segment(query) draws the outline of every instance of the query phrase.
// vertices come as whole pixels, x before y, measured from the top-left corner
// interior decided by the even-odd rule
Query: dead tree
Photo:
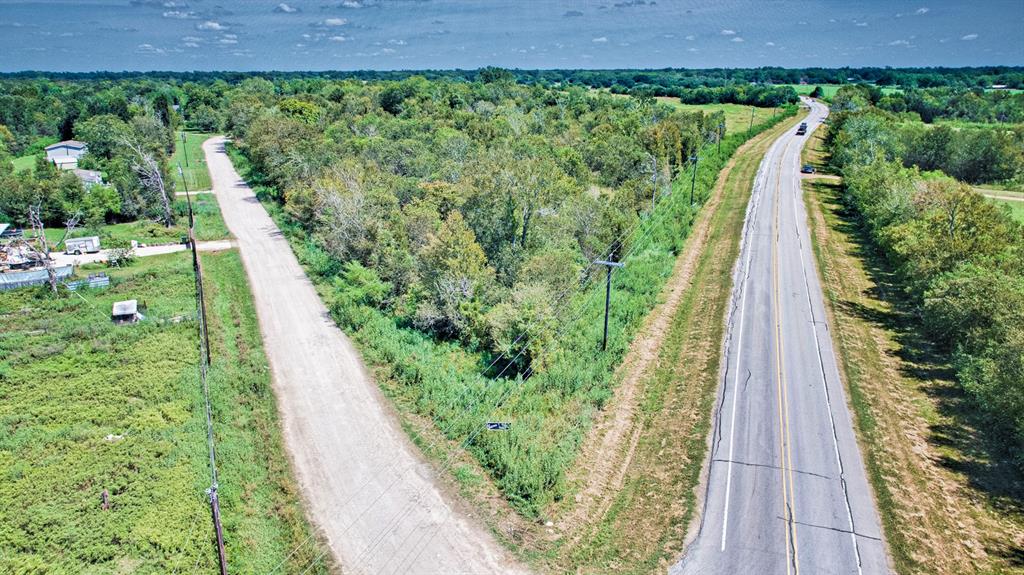
[[[163,215],[163,223],[169,228],[174,224],[174,218],[171,199],[167,190],[159,164],[153,154],[128,137],[121,138],[121,143],[133,153],[132,167],[148,195],[157,197],[161,204]]]
[[[58,284],[56,272],[50,256],[50,248],[45,236],[45,231],[41,216],[41,203],[29,207],[29,220],[34,232],[34,242],[24,242],[26,246],[36,259],[41,260],[47,272],[49,284],[54,294],[58,294]],[[77,225],[81,217],[80,213],[76,213],[65,222],[65,233],[57,245],[63,243]]]

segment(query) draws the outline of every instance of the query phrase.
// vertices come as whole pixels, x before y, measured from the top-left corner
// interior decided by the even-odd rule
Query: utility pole
[[[653,214],[655,209],[657,196],[658,172],[657,162],[657,158],[653,155],[651,155],[652,173],[652,203],[651,214]]]
[[[184,155],[186,168],[189,166],[189,162],[187,153],[186,136],[186,132],[183,130],[181,134],[182,147]]]
[[[194,218],[191,201],[186,179],[185,179],[182,168],[180,164],[177,165],[179,174],[181,177],[185,190],[186,199],[188,207],[189,223],[189,227],[190,229],[194,227]]]
[[[610,303],[610,296],[612,272],[614,268],[620,268],[624,267],[624,263],[601,260],[596,260],[594,264],[599,265],[603,265],[607,267],[606,291],[606,300],[604,320],[604,332],[601,350],[605,351],[607,346]]]
[[[721,151],[721,139],[722,141],[725,126],[725,122],[720,122],[718,128],[718,148],[717,153],[720,157]]]
[[[752,106],[751,111],[750,124],[748,130],[748,131],[752,131],[752,127],[754,118],[754,115],[756,108]]]
[[[689,158],[694,164],[693,171],[691,183],[690,202],[691,207],[694,203],[693,199],[694,195],[695,181],[699,159],[699,156],[695,154]]]

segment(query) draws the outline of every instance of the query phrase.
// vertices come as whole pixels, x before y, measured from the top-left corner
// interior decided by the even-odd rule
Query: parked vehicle
[[[65,253],[69,255],[80,255],[83,253],[96,253],[100,251],[100,240],[98,236],[85,237],[68,239],[65,240]]]
[[[815,173],[815,169],[812,165],[808,164],[806,164],[801,168],[801,172],[805,174],[811,174]]]

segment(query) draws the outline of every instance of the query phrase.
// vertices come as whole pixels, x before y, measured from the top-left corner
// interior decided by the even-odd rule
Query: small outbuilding
[[[114,323],[119,325],[138,322],[137,321],[143,317],[138,312],[138,305],[137,300],[131,300],[120,301],[113,304],[111,318]]]
[[[73,172],[85,186],[102,185],[103,183],[102,173],[98,171],[74,168]]]

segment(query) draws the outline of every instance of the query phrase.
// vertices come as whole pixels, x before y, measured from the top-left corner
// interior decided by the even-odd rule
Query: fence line
[[[228,571],[220,512],[218,493],[218,481],[211,409],[207,376],[211,359],[201,260],[198,254],[194,229],[194,216],[190,196],[186,188],[186,196],[189,220],[188,239],[193,262],[196,285],[196,291],[200,336],[200,373],[204,399],[208,449],[210,462],[211,484],[207,491],[213,520],[218,552],[219,570],[221,575],[228,575]]]

